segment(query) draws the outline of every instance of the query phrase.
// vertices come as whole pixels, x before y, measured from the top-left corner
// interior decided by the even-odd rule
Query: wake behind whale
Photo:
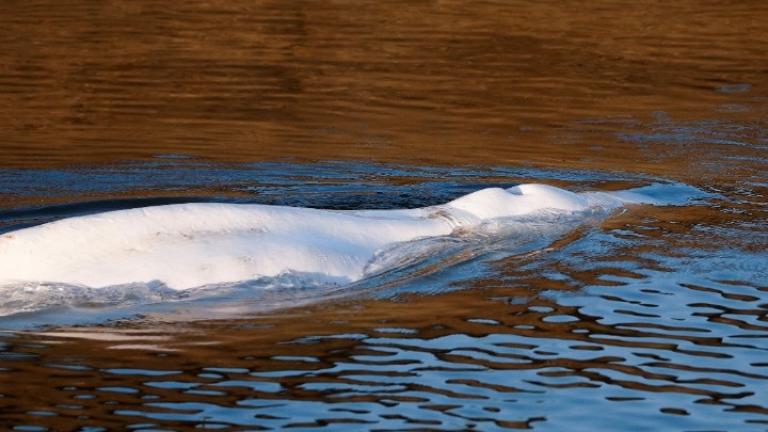
[[[344,285],[382,273],[409,259],[415,249],[406,245],[437,239],[482,232],[490,225],[497,227],[515,223],[517,235],[537,221],[554,215],[589,216],[632,204],[666,205],[683,203],[701,194],[690,186],[664,183],[626,191],[576,193],[542,184],[524,184],[507,189],[495,188],[483,189],[441,205],[406,210],[330,210],[250,204],[223,204],[203,203],[168,205],[109,212],[61,220],[0,235],[0,292],[11,293],[15,303],[27,311],[51,303],[50,292],[67,293],[54,300],[66,303],[73,294],[98,291],[111,294],[113,302],[124,301],[127,293],[151,292],[150,300],[159,301],[178,293],[206,287],[250,281],[270,281],[263,286],[274,286],[276,280],[293,285]],[[0,315],[16,312],[6,298],[6,307],[0,309]],[[421,248],[422,253],[429,255],[430,248]]]

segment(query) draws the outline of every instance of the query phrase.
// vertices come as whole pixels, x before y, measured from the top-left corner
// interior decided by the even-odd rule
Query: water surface
[[[427,271],[392,275],[328,294],[298,289],[259,296],[199,300],[120,298],[113,304],[81,304],[0,318],[0,391],[0,428],[23,430],[189,430],[197,428],[243,430],[292,428],[298,430],[601,430],[752,431],[768,429],[768,102],[766,65],[768,8],[761,2],[640,1],[558,2],[250,2],[234,0],[173,4],[148,0],[99,2],[4,1],[0,24],[0,233],[80,214],[169,203],[206,201],[275,204],[342,209],[399,208],[438,204],[480,188],[538,181],[580,191],[625,189],[661,180],[682,182],[712,194],[709,200],[681,207],[636,207],[572,226],[555,236],[538,236],[473,255],[443,260]]]

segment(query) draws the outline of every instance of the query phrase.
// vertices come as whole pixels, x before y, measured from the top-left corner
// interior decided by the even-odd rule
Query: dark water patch
[[[143,191],[152,194],[183,192],[187,194],[204,190],[208,196],[244,194],[248,197],[264,195],[264,203],[288,205],[308,204],[306,201],[291,201],[287,193],[306,194],[318,200],[313,206],[331,207],[321,200],[341,200],[347,192],[380,193],[382,208],[403,207],[403,201],[387,202],[401,192],[407,194],[417,193],[420,185],[436,185],[422,192],[424,201],[415,200],[410,204],[417,207],[441,202],[447,196],[457,196],[491,183],[503,185],[517,182],[522,179],[537,179],[553,181],[608,181],[640,179],[645,177],[636,175],[589,170],[540,169],[491,165],[444,167],[351,162],[216,164],[186,160],[143,163],[127,163],[109,166],[87,166],[64,169],[0,169],[0,190],[9,196],[39,200],[105,194],[112,196]],[[369,208],[374,202],[366,203],[364,196],[352,197],[355,202],[346,204],[349,208]]]

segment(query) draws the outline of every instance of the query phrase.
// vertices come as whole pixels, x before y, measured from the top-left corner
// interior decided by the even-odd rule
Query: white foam
[[[377,252],[395,243],[451,234],[456,229],[470,229],[490,220],[522,216],[530,217],[541,211],[575,213],[596,209],[609,210],[627,204],[647,203],[664,204],[664,187],[673,188],[674,202],[684,195],[690,197],[692,188],[673,185],[659,185],[628,191],[575,193],[547,185],[527,184],[506,189],[490,188],[474,192],[443,205],[407,210],[340,211],[260,205],[212,204],[188,204],[160,206],[104,213],[62,220],[5,234],[0,237],[0,286],[17,286],[33,283],[54,283],[96,288],[139,283],[160,283],[177,291],[214,284],[244,281],[290,273],[308,274],[333,283],[351,282],[364,278],[366,266]]]

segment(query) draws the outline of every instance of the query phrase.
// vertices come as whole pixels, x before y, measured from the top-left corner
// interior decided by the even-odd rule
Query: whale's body
[[[404,210],[343,211],[248,204],[228,204],[202,203],[160,206],[110,212],[67,219],[0,235],[0,286],[35,283],[57,283],[95,288],[136,283],[158,282],[176,290],[276,276],[289,272],[315,274],[340,282],[350,282],[365,277],[366,266],[379,250],[392,244],[421,238],[448,235],[458,229],[469,229],[490,220],[529,215],[542,211],[581,212],[596,208],[611,209],[630,203],[657,203],[657,198],[642,191],[575,193],[547,185],[527,184],[506,189],[494,188],[480,190],[442,205]]]

